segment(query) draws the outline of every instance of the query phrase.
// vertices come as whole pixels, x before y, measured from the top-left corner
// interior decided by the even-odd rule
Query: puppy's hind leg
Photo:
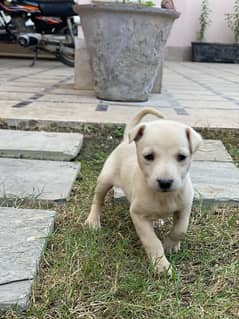
[[[100,220],[100,216],[101,212],[104,202],[105,197],[107,193],[112,187],[113,186],[109,179],[102,172],[99,177],[97,181],[97,183],[93,200],[91,207],[91,210],[89,215],[85,222],[85,226],[86,225],[93,229],[98,229],[101,227]]]

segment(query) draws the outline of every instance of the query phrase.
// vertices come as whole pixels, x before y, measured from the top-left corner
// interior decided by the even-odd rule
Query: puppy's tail
[[[124,140],[128,138],[128,132],[132,129],[140,122],[143,117],[149,114],[154,115],[159,118],[164,118],[164,117],[160,112],[153,108],[148,107],[143,109],[138,113],[137,113],[135,117],[132,119],[130,121],[126,126],[124,133]]]

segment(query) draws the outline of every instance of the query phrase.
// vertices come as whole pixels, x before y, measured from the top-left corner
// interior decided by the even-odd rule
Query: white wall
[[[169,38],[168,43],[167,43],[169,47],[187,47],[191,46],[191,42],[197,40],[197,33],[200,27],[199,23],[199,19],[201,8],[202,0],[173,0],[176,8],[181,14],[181,16],[175,22]],[[229,43],[233,42],[234,38],[232,31],[227,27],[225,19],[225,13],[229,13],[233,11],[234,0],[209,0],[209,5],[212,11],[210,16],[211,20],[211,23],[207,31],[205,40],[209,42],[220,42]],[[92,0],[76,0],[77,3],[90,3]],[[160,6],[162,0],[153,0],[156,6]],[[97,0],[100,1],[115,1],[113,0]],[[139,0],[130,0],[136,2]]]
[[[176,8],[181,14],[180,18],[175,21],[170,37],[168,41],[168,46],[173,47],[187,47],[191,45],[191,41],[195,41],[197,37],[197,33],[199,29],[199,19],[201,8],[201,4],[202,0],[174,0]],[[227,26],[225,19],[225,13],[233,12],[233,8],[234,0],[209,0],[209,4],[212,11],[210,16],[211,22],[206,34],[205,40],[209,42],[219,42],[230,43],[234,41],[234,37],[232,32]]]

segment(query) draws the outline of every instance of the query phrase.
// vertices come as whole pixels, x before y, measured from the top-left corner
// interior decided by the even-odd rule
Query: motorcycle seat
[[[76,14],[73,9],[74,1],[75,0],[19,0],[16,2],[23,4],[32,5],[38,5],[43,16],[58,17],[66,17],[75,16]]]
[[[44,16],[66,17],[72,16],[76,15],[76,14],[73,9],[74,1],[72,0],[37,0],[38,3],[41,11]]]

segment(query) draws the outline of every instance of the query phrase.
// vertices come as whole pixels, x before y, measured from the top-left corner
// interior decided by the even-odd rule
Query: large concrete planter
[[[148,99],[148,95],[151,91],[157,76],[162,67],[164,48],[172,26],[175,19],[179,17],[179,13],[174,10],[169,10],[158,8],[151,8],[134,4],[110,3],[96,3],[87,5],[76,5],[75,10],[80,16],[83,31],[89,56],[95,84],[95,90],[97,97],[108,100],[121,101],[144,101]]]

